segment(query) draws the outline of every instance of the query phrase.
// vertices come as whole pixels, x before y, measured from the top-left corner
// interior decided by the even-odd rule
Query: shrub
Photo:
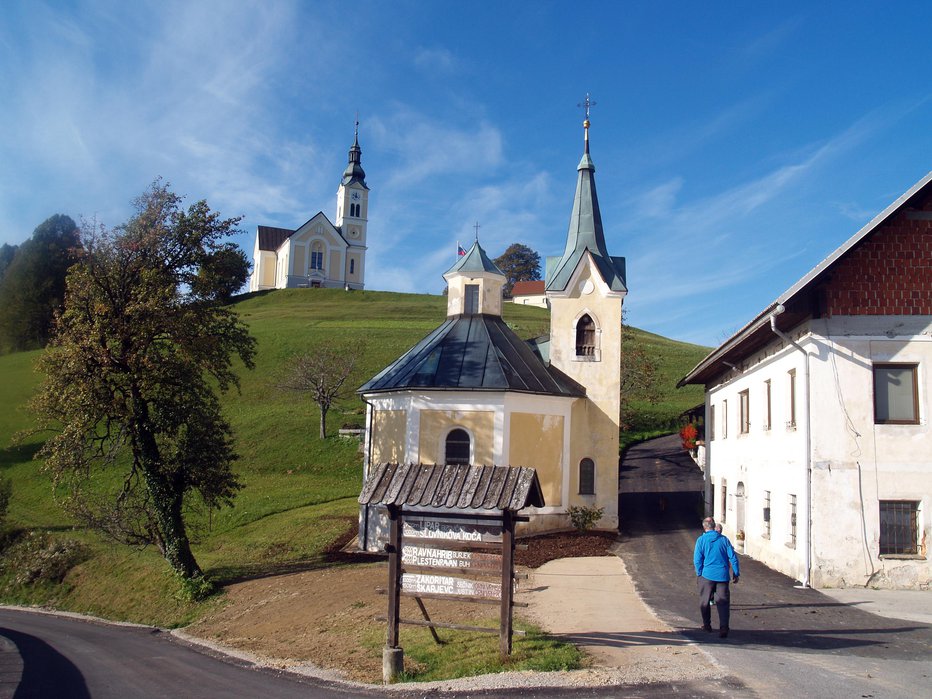
[[[602,517],[605,508],[590,506],[572,506],[567,509],[572,525],[579,531],[585,532],[592,528]]]
[[[200,602],[216,592],[216,587],[210,580],[203,575],[199,575],[191,577],[184,577],[176,574],[175,577],[179,584],[179,588],[176,594],[176,598],[183,602],[190,603]]]
[[[3,563],[5,570],[12,574],[12,582],[17,585],[25,585],[44,582],[60,583],[70,569],[87,558],[88,554],[86,547],[78,541],[71,539],[54,539],[46,532],[29,532],[10,547]]]

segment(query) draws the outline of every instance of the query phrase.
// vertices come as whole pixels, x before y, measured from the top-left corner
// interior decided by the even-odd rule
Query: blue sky
[[[439,294],[458,241],[471,241],[478,220],[481,245],[494,257],[512,242],[523,242],[545,257],[562,253],[582,146],[580,101],[592,92],[592,153],[609,251],[627,257],[629,323],[677,339],[714,346],[735,331],[932,168],[932,3],[544,2],[173,2],[54,2],[5,0],[0,36],[0,242],[21,243],[41,221],[56,212],[117,225],[131,213],[130,201],[160,175],[191,201],[203,198],[223,214],[244,216],[239,244],[251,252],[258,223],[295,228],[320,210],[333,219],[336,193],[359,111],[363,163],[371,190],[366,288]]]

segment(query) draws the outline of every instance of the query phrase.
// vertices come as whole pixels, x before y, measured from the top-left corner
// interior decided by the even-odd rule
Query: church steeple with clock
[[[366,175],[361,164],[361,149],[359,145],[359,121],[355,125],[354,141],[349,150],[348,159],[337,193],[336,215],[333,224],[321,210],[296,229],[262,226],[258,227],[254,255],[254,266],[249,287],[250,291],[279,288],[328,288],[365,289],[365,261],[368,215],[369,188],[365,180]]]

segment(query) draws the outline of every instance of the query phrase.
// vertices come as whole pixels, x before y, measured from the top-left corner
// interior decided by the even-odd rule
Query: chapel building
[[[585,150],[578,167],[577,187],[564,254],[547,260],[546,294],[551,310],[550,336],[524,342],[502,320],[502,289],[507,279],[477,242],[443,275],[448,285],[447,318],[440,326],[358,390],[367,407],[364,480],[379,463],[458,464],[534,467],[546,504],[526,511],[532,519],[522,529],[526,533],[570,528],[570,506],[601,507],[604,512],[595,529],[616,531],[618,524],[618,498],[621,320],[622,303],[626,293],[624,260],[607,254],[589,149],[589,118],[584,122]],[[378,513],[361,511],[360,544],[366,549],[379,533]],[[431,485],[427,483],[424,499],[430,501]]]
[[[340,288],[360,290],[364,288],[369,192],[361,162],[357,122],[354,142],[349,151],[348,162],[337,191],[336,217],[333,222],[321,211],[295,230],[268,226],[258,226],[253,259],[253,270],[249,283],[249,291],[289,288]]]

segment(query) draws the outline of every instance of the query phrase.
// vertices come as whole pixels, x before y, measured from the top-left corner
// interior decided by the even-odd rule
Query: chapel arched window
[[[323,244],[319,241],[315,241],[312,245],[310,267],[313,270],[323,270]]]
[[[470,461],[471,440],[469,435],[465,430],[457,428],[450,431],[446,438],[445,447],[445,463],[449,465],[454,465],[459,464],[468,465]]]
[[[577,322],[576,331],[576,357],[593,357],[596,353],[596,327],[594,322],[588,314],[584,314]]]
[[[595,494],[595,465],[592,459],[588,458],[584,458],[580,461],[579,468],[579,494]]]

